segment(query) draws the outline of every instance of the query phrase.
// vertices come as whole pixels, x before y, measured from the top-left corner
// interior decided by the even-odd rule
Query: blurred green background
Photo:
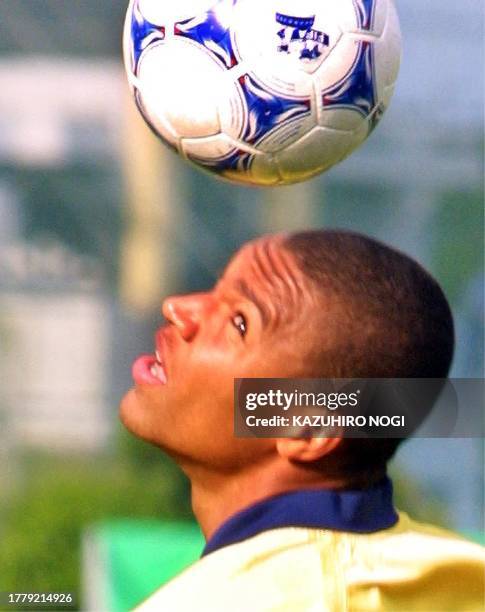
[[[121,65],[120,39],[125,5],[117,0],[62,2],[55,0],[13,0],[0,4],[0,458],[0,591],[74,591],[80,607],[86,580],[82,562],[82,542],[89,527],[120,519],[191,520],[188,484],[170,460],[124,433],[117,419],[117,402],[130,384],[130,363],[138,353],[151,350],[162,297],[172,292],[202,289],[211,285],[236,247],[262,232],[309,227],[334,226],[365,232],[408,252],[433,272],[445,289],[455,313],[458,342],[452,375],[459,377],[483,376],[483,71],[479,68],[483,53],[482,10],[478,2],[444,3],[439,0],[399,2],[404,41],[403,67],[391,108],[369,141],[349,159],[325,175],[303,185],[265,191],[228,186],[189,167],[158,144],[134,112]],[[479,440],[415,440],[406,443],[393,464],[398,506],[420,518],[463,531],[482,531],[483,499],[483,442]]]

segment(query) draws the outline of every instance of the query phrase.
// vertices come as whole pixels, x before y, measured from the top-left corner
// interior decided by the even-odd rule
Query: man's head
[[[163,305],[163,312],[169,323],[156,334],[156,354],[137,361],[134,367],[135,386],[123,400],[121,414],[124,424],[136,435],[159,446],[175,457],[186,470],[201,468],[227,473],[271,462],[278,453],[285,460],[299,459],[321,470],[350,470],[385,463],[397,444],[387,441],[368,443],[346,440],[340,445],[319,443],[313,452],[304,452],[273,440],[235,439],[233,431],[233,378],[299,378],[446,377],[453,353],[453,325],[449,307],[439,286],[420,266],[406,256],[364,236],[340,231],[310,231],[263,237],[244,246],[232,259],[218,283],[208,292],[168,298]]]

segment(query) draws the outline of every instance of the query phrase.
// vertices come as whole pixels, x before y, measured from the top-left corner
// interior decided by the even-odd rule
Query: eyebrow
[[[234,283],[234,288],[251,302],[254,303],[260,313],[264,327],[268,325],[271,319],[271,313],[266,303],[261,300],[261,299],[253,290],[244,279],[237,279]]]

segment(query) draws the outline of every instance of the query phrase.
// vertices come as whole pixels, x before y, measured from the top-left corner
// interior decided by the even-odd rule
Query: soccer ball
[[[389,103],[399,70],[401,41],[398,17],[392,0],[174,0],[130,0],[124,31],[124,53],[126,72],[139,110],[150,127],[166,144],[185,158],[221,177],[244,184],[269,186],[299,182],[319,174],[345,158],[363,142],[378,123]]]

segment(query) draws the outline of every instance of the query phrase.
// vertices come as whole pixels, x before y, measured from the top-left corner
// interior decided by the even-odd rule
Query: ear
[[[304,462],[311,462],[319,460],[324,456],[332,452],[340,443],[343,438],[310,438],[281,438],[276,440],[276,447],[280,456],[290,460]]]

